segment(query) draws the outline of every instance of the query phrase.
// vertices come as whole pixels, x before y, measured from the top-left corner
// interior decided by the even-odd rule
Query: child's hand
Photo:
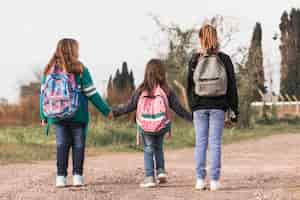
[[[108,116],[107,118],[110,120],[113,120],[114,119],[113,112],[111,111]]]
[[[47,121],[45,120],[41,120],[41,126],[43,126],[47,125]]]
[[[167,134],[167,138],[169,141],[172,137],[172,135],[169,131]]]

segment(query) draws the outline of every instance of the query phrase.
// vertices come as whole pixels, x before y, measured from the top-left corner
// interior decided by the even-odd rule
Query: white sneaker
[[[219,181],[211,181],[210,184],[210,190],[213,191],[219,190],[221,187],[221,185]]]
[[[56,176],[56,187],[65,187],[67,183],[66,178],[65,176]]]
[[[148,188],[155,187],[156,185],[154,177],[150,176],[149,177],[145,177],[144,181],[141,183],[140,182],[140,187],[143,188]]]
[[[161,184],[167,183],[167,174],[163,172],[162,172],[160,173],[159,173],[157,177],[158,179],[158,183]]]
[[[204,190],[205,188],[205,181],[202,179],[197,179],[195,189],[198,190]]]
[[[73,178],[73,186],[84,186],[84,182],[83,177],[82,175],[74,175]]]

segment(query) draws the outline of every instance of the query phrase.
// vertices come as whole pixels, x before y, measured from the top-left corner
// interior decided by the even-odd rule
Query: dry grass
[[[54,128],[51,129],[52,131],[48,137],[45,136],[43,128],[35,126],[31,127],[14,127],[0,128],[0,164],[4,164],[16,162],[25,162],[43,160],[50,160],[55,159],[55,145]],[[104,121],[106,122],[99,122],[91,125],[87,139],[87,152],[88,156],[98,155],[107,152],[121,152],[142,151],[142,146],[135,146],[135,136],[136,130],[135,125],[130,123],[110,122]],[[264,124],[257,124],[251,129],[226,129],[223,138],[223,143],[228,144],[250,139],[256,139],[276,134],[293,133],[299,133],[300,122],[291,120],[272,123],[268,125]],[[166,148],[173,149],[193,147],[195,143],[195,134],[192,124],[188,124],[185,122],[180,121],[174,123],[173,132],[173,136],[171,140],[165,140]]]

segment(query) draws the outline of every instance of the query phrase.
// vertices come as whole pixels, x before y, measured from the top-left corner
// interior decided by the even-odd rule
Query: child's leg
[[[84,125],[71,125],[70,128],[71,128],[72,136],[72,146],[73,164],[73,175],[83,175],[83,170],[85,154],[85,142]]]
[[[206,158],[208,143],[208,135],[209,125],[208,127],[209,114],[207,110],[200,110],[195,112],[194,113],[194,124],[196,135],[195,155],[196,165],[196,169],[197,179],[201,179],[201,180],[205,179],[206,175]]]
[[[155,136],[155,153],[156,167],[157,173],[161,172],[165,172],[165,164],[163,148],[164,136],[166,134],[163,134]]]
[[[142,134],[143,141],[144,145],[144,159],[145,175],[146,177],[150,177],[150,176],[154,177],[154,148],[155,136]]]
[[[60,176],[67,176],[67,172],[69,156],[69,152],[71,144],[71,136],[69,133],[69,129],[67,126],[59,124],[56,124],[56,137],[57,157],[57,175]]]
[[[223,110],[210,110],[209,125],[210,126],[209,141],[210,147],[209,145],[210,150],[211,170],[211,180],[216,181],[218,181],[220,177],[221,161],[221,151],[222,135],[224,126],[224,122],[225,114]]]

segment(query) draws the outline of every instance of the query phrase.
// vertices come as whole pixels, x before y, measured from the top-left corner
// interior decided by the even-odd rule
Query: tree
[[[287,59],[289,54],[288,51],[289,51],[289,47],[288,47],[290,42],[289,39],[289,30],[288,30],[290,26],[289,23],[289,17],[287,12],[286,11],[282,14],[281,18],[281,22],[279,26],[281,33],[281,43],[280,47],[281,57],[281,88],[282,92],[287,91],[288,85],[286,81],[287,80],[288,72],[288,59]]]
[[[29,124],[40,121],[39,120],[39,99],[40,87],[40,83],[38,82],[31,82],[31,83],[24,85],[21,86],[20,91],[20,101],[19,105],[22,110],[17,116],[16,114],[16,118],[21,118],[22,122],[25,124]]]
[[[114,77],[110,76],[107,88],[107,100],[110,104],[115,105],[126,103],[128,101],[132,94],[135,89],[134,79],[133,72],[129,72],[127,63],[123,61],[122,65],[122,69],[121,73],[119,69],[118,68]]]
[[[119,69],[118,68],[114,77],[112,75],[110,76],[107,88],[107,102],[111,105],[115,106],[126,103],[128,101],[135,90],[135,83],[133,72],[128,70],[128,66],[126,62],[122,62],[122,69],[121,73]],[[130,114],[126,116],[124,117],[128,119],[133,119],[134,114]]]
[[[113,96],[113,80],[112,82],[113,78],[112,80],[112,75],[110,75],[107,87],[107,96],[108,98],[112,96]]]
[[[300,82],[300,9],[292,9],[289,15],[286,11],[282,14],[281,21],[279,26],[281,33],[281,43],[280,47],[281,57],[281,89],[280,87],[281,92],[285,94],[292,95],[300,96],[300,86],[299,88]]]
[[[260,96],[259,90],[264,93],[266,92],[265,89],[264,82],[265,84],[264,70],[263,63],[262,42],[262,30],[261,25],[260,23],[256,23],[253,33],[248,55],[248,59],[246,63],[246,67],[249,71],[250,75],[251,87],[251,95],[252,93],[251,100],[254,101],[261,101],[262,99],[261,94]]]
[[[251,118],[252,114],[251,105],[252,101],[251,99],[251,95],[250,91],[252,90],[251,85],[251,75],[248,68],[247,69],[243,63],[242,64],[238,64],[239,70],[239,72],[237,76],[237,84],[239,96],[239,109],[240,113],[239,117],[238,124],[237,124],[239,128],[249,128],[251,125]]]
[[[238,128],[247,128],[251,127],[251,117],[252,113],[251,104],[254,101],[260,101],[261,97],[258,90],[265,92],[264,81],[265,83],[264,74],[263,62],[262,45],[262,29],[260,23],[256,23],[253,33],[252,38],[249,49],[247,51],[246,49],[240,50],[243,57],[242,61],[238,65],[239,72],[237,78],[238,87],[239,95],[239,108],[241,114],[238,123]]]
[[[184,30],[177,24],[173,24],[167,25],[162,23],[158,16],[151,16],[161,32],[166,35],[167,39],[168,47],[167,52],[160,57],[165,61],[169,84],[175,89],[173,81],[176,80],[185,85],[186,66],[191,55],[195,48],[195,40],[196,30],[193,28],[191,28]]]

